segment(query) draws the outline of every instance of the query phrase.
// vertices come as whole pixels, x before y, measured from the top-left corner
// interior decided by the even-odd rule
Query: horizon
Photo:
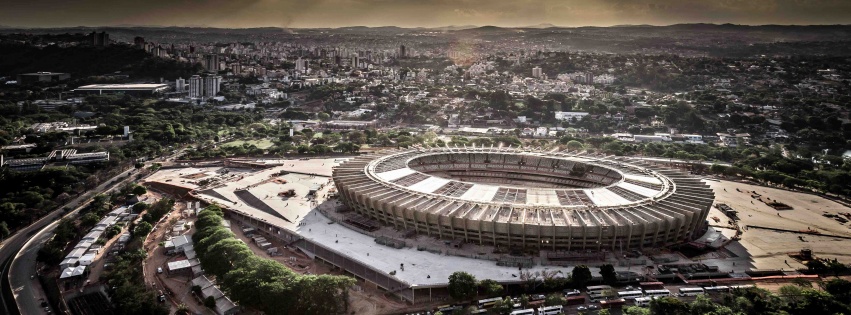
[[[349,25],[329,27],[286,27],[270,25],[262,26],[264,25],[241,27],[233,27],[202,25],[158,25],[154,24],[148,25],[131,25],[125,24],[103,25],[46,26],[0,25],[0,29],[62,29],[85,28],[197,28],[220,29],[267,29],[271,28],[286,29],[334,29],[357,28],[389,28],[412,29],[428,29],[461,28],[467,29],[491,27],[510,29],[523,28],[604,28],[629,27],[665,27],[689,25],[732,26],[760,27],[769,26],[787,26],[804,27],[831,26],[851,26],[851,22],[847,23],[819,24],[754,24],[732,23],[689,22],[691,23],[658,24],[625,24],[603,25],[589,25],[571,26],[557,25],[550,23],[542,23],[534,25],[525,25],[515,26],[484,24],[483,25],[469,24],[457,24],[437,26],[413,26],[379,25],[372,26],[368,25]]]
[[[519,1],[497,0],[321,0],[306,2],[287,0],[193,0],[176,1],[152,0],[144,2],[125,0],[104,1],[97,0],[62,1],[58,0],[33,0],[7,2],[0,14],[3,24],[18,28],[57,28],[90,25],[174,25],[232,28],[278,27],[291,29],[312,28],[333,28],[357,26],[376,27],[390,25],[406,28],[437,28],[449,25],[489,25],[511,28],[550,23],[562,27],[604,27],[620,25],[668,25],[697,23],[751,25],[831,25],[851,23],[851,2],[831,0],[791,1],[761,0],[712,2],[693,0],[536,0]]]

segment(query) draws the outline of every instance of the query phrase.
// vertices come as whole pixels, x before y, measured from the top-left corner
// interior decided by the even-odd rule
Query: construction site
[[[542,174],[535,186],[505,181],[494,183],[495,176],[460,172],[459,168],[427,173],[421,172],[425,164],[403,163],[401,168],[374,171],[399,152],[385,152],[375,157],[275,160],[233,160],[213,165],[173,167],[161,170],[147,179],[147,185],[169,192],[179,198],[220,205],[236,229],[253,229],[250,237],[240,235],[270,257],[286,262],[294,270],[348,274],[359,280],[358,289],[384,298],[384,307],[401,307],[407,304],[437,303],[447,298],[448,276],[456,271],[467,271],[479,279],[493,279],[509,287],[533,278],[568,277],[574,265],[614,265],[623,283],[654,281],[670,283],[743,282],[800,277],[808,259],[834,259],[846,263],[851,262],[851,230],[841,219],[850,211],[846,206],[814,195],[737,182],[695,177],[661,164],[638,163],[627,159],[598,156],[537,157],[537,168],[556,159],[599,168],[583,174],[566,172],[575,186],[557,185],[546,180],[555,176]],[[337,191],[342,179],[356,177],[343,169],[359,169],[366,177],[379,182],[362,197]],[[410,198],[389,212],[363,207],[377,205],[378,197],[400,197]],[[414,211],[439,211],[464,214],[439,225]],[[483,227],[482,219],[487,217],[498,230],[504,221],[505,235],[485,229],[473,234],[473,227]],[[474,192],[479,199],[464,210],[462,201]],[[567,235],[540,227],[565,225]],[[372,185],[364,182],[355,186],[344,184],[345,190]],[[677,193],[708,195],[707,200]],[[557,220],[554,209],[563,207],[561,220]],[[558,198],[570,191],[575,198]],[[412,155],[401,161],[417,161]],[[647,178],[658,179],[653,187]],[[399,182],[414,189],[400,188]],[[400,205],[411,206],[407,213]],[[367,163],[353,167],[359,160]],[[639,227],[646,223],[654,229]],[[525,192],[524,203],[518,196]],[[496,189],[482,189],[493,184]]]

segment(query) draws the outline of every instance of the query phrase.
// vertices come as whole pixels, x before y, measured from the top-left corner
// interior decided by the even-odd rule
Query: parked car
[[[163,271],[162,267],[157,267],[157,272],[158,274],[162,274],[163,272]]]
[[[579,290],[575,289],[572,290],[566,289],[563,292],[566,297],[573,296],[577,296],[581,294],[581,293]]]

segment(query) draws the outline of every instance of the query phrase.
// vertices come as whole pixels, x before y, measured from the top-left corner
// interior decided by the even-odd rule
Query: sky
[[[236,28],[259,27],[313,28],[322,27],[369,26],[432,27],[455,25],[491,25],[507,27],[532,26],[546,23],[566,27],[635,24],[668,25],[682,23],[726,23],[755,25],[766,24],[851,24],[851,0],[563,0],[25,0],[0,0],[0,25],[22,27],[105,26],[134,25],[231,27]]]

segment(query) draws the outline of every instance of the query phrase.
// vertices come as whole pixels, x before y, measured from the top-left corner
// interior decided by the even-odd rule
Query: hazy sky
[[[375,26],[395,25],[404,27],[462,25],[524,26],[550,23],[559,26],[605,26],[623,24],[644,24],[665,25],[681,23],[789,24],[851,24],[851,0],[565,0],[282,0],[0,0],[0,25],[32,27],[129,25],[199,26],[224,27],[254,27],[269,26],[302,28],[306,27]]]

